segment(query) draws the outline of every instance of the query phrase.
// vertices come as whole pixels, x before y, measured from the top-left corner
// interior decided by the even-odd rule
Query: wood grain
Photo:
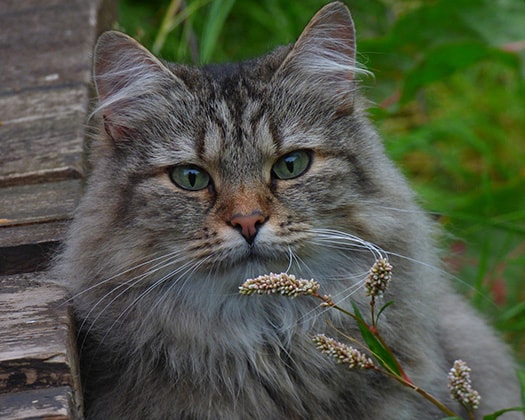
[[[83,144],[85,136],[85,122],[88,106],[88,89],[84,86],[76,85],[74,86],[25,90],[20,92],[0,95],[0,104],[2,123],[0,127],[0,146],[2,150],[0,154],[0,186],[5,186],[26,183],[29,176],[34,181],[54,180],[49,174],[71,173],[69,176],[79,178],[82,174]]]
[[[48,384],[73,385],[69,367],[74,357],[74,349],[70,335],[74,333],[64,288],[50,282],[47,275],[43,273],[35,273],[0,277],[0,328],[2,340],[0,342],[0,393],[11,390]],[[31,362],[35,369],[31,370]],[[55,375],[50,374],[55,371]]]
[[[0,394],[0,420],[55,420],[78,419],[82,418],[79,409],[75,406],[73,391],[68,387],[55,387],[51,388],[29,391],[25,391],[8,394]]]
[[[0,277],[0,347],[0,394],[12,393],[62,387],[67,387],[76,405],[80,405],[78,395],[80,391],[74,322],[67,300],[67,295],[64,288],[49,281],[49,276],[44,273],[29,274]]]
[[[81,195],[85,175],[85,143],[89,135],[86,123],[93,95],[90,78],[92,49],[98,35],[115,22],[118,0],[2,0],[0,8],[0,187],[0,419],[82,419],[82,404],[75,340],[74,324],[64,288],[49,281],[49,275],[41,271],[47,267],[51,257],[64,237],[68,222]]]

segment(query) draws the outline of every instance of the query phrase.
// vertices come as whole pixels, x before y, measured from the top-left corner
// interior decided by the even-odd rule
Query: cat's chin
[[[253,245],[244,244],[216,252],[215,257],[202,262],[199,271],[207,272],[212,271],[219,274],[242,273],[245,278],[273,272],[283,272],[290,268],[290,251],[284,251],[280,252],[276,246],[272,248],[267,246],[254,244]]]
[[[292,250],[288,243],[278,243],[268,236],[260,233],[253,243],[249,243],[243,239],[240,235],[226,235],[220,245],[213,247],[206,247],[203,252],[200,246],[192,258],[199,261],[199,268],[205,270],[227,270],[233,268],[249,266],[266,266],[271,267],[278,266],[284,271],[289,264]]]
[[[250,275],[256,276],[262,274],[266,274],[270,272],[284,272],[290,264],[289,259],[284,256],[271,255],[253,251],[243,255],[228,259],[219,261],[216,266],[220,271],[227,272],[233,270],[241,270],[251,274]]]

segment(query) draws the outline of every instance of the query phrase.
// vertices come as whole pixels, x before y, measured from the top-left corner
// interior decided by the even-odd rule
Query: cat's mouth
[[[253,271],[262,274],[272,271],[285,271],[290,263],[291,256],[288,247],[283,247],[276,244],[270,245],[263,241],[259,242],[255,241],[250,244],[240,244],[222,249],[216,253],[212,263],[214,269],[218,269],[226,270],[240,268],[252,268],[247,271]]]
[[[267,224],[258,230],[252,238],[248,238],[236,229],[226,229],[219,231],[214,235],[200,236],[189,242],[186,253],[197,265],[197,271],[212,272],[216,271],[225,272],[229,270],[242,269],[247,266],[256,267],[259,271],[256,275],[265,274],[270,271],[277,272],[286,271],[298,257],[300,259],[312,253],[309,246],[312,235],[306,230],[301,234],[297,231],[293,236],[281,234]]]
[[[238,264],[253,263],[263,264],[278,259],[278,253],[272,252],[264,246],[257,244],[253,243],[242,247],[232,256],[234,263]]]

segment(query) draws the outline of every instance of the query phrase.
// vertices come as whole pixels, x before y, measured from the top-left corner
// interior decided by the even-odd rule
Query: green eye
[[[298,177],[306,172],[310,165],[311,160],[311,156],[309,152],[302,150],[298,150],[285,155],[282,157],[273,165],[272,170],[274,177],[282,180],[291,179]]]
[[[192,191],[197,191],[206,188],[210,183],[210,177],[208,173],[199,167],[192,165],[183,165],[179,166],[176,166],[171,169],[170,176],[172,181],[181,188]]]

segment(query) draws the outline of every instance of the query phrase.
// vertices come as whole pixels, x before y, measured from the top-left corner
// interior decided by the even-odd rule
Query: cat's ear
[[[366,72],[359,68],[356,61],[356,45],[354,24],[348,9],[343,3],[335,2],[326,5],[312,18],[286,57],[276,73],[276,77],[291,77],[310,86],[310,89],[320,89],[329,94],[344,94],[353,89],[356,74]]]
[[[184,89],[183,83],[159,60],[145,48],[132,38],[122,33],[114,31],[109,31],[101,35],[95,47],[93,68],[95,85],[99,102],[95,112],[103,115],[105,132],[114,140],[122,138],[131,130],[147,119],[152,109],[158,108],[155,103],[158,99],[157,93],[162,93],[162,87],[179,85],[180,91]]]

